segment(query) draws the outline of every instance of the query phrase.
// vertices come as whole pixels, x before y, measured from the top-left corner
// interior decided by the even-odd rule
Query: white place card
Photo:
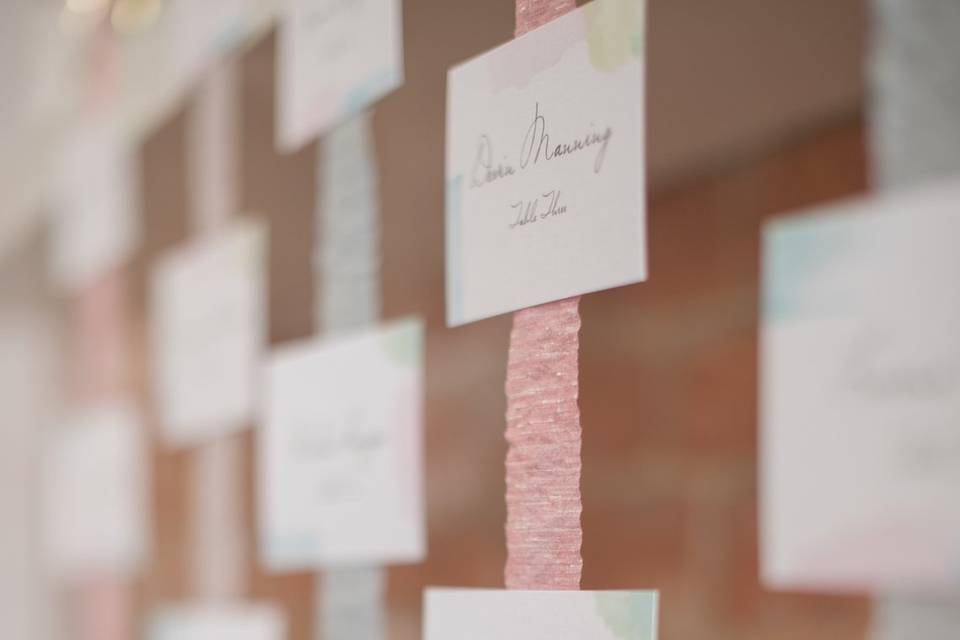
[[[778,219],[764,229],[761,385],[762,470],[762,572],[767,584],[778,588],[888,592],[940,590],[958,586],[960,555],[960,511],[956,499],[960,478],[960,294],[955,278],[960,269],[956,240],[960,235],[960,184],[956,183],[830,207],[810,214]]]
[[[152,314],[155,397],[163,434],[172,445],[189,445],[248,426],[255,410],[257,371],[266,337],[265,229],[258,223],[248,220],[236,224],[221,234],[200,239],[163,257],[152,274]]]
[[[286,619],[276,606],[261,604],[237,605],[209,606],[194,605],[162,609],[151,618],[146,635],[149,640],[285,640],[287,631]]]
[[[423,326],[419,320],[409,319],[365,332],[328,341],[310,341],[281,348],[271,354],[264,376],[264,422],[258,436],[261,558],[270,570],[285,571],[342,565],[419,562],[424,556],[425,544],[422,468],[422,370]]]
[[[118,132],[103,123],[90,125],[73,135],[62,151],[59,162],[52,221],[51,273],[54,281],[71,293],[90,285],[106,272],[120,267],[133,255],[140,241],[140,179],[138,158],[133,148],[124,142]]]
[[[657,640],[658,596],[657,591],[537,591],[437,588],[429,588],[425,598],[425,640],[432,640],[593,640]]]
[[[590,3],[490,52],[450,70],[448,81],[446,181],[447,323],[455,325],[567,297],[641,281],[646,278],[644,124],[644,0],[603,0]]]
[[[169,0],[165,10],[173,40],[172,57],[177,76],[191,81],[210,69],[220,58],[227,55],[248,36],[258,13],[259,0]]]
[[[46,555],[53,573],[68,579],[80,581],[99,575],[133,575],[144,565],[149,547],[148,474],[143,426],[134,407],[124,401],[78,409],[52,435],[44,466],[45,487],[44,522]]]
[[[364,109],[400,86],[404,82],[401,0],[288,0],[282,13],[279,30],[277,82],[278,107],[277,144],[280,149],[290,151],[297,149],[341,120]]]

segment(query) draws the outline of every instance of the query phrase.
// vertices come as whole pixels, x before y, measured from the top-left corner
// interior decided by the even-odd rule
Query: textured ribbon
[[[77,396],[84,401],[97,402],[124,395],[129,389],[128,371],[129,355],[126,328],[127,315],[126,304],[127,300],[125,278],[119,270],[106,274],[95,283],[82,292],[77,302],[75,321]],[[78,636],[84,640],[126,640],[133,637],[132,607],[129,580],[123,576],[103,575],[81,587],[78,596],[77,619]]]
[[[960,627],[960,600],[955,596],[951,598],[932,598],[924,599],[918,596],[913,596],[882,600],[875,608],[871,634],[872,640],[954,640]]]
[[[192,530],[191,587],[196,596],[208,601],[221,601],[241,597],[246,585],[246,541],[242,510],[242,440],[238,434],[219,438],[200,447],[193,457],[191,514]],[[225,61],[206,78],[188,115],[187,157],[190,217],[194,235],[212,234],[223,228],[236,212],[239,126],[238,101],[239,86],[238,70],[233,61]]]
[[[314,279],[317,287],[315,318],[317,332],[329,335],[374,324],[380,316],[379,204],[377,198],[378,179],[373,146],[371,115],[363,113],[347,121],[328,133],[318,145],[317,206],[315,214],[317,231]],[[320,576],[316,600],[317,636],[323,640],[381,640],[386,637],[384,605],[385,571],[381,566],[355,566],[325,570]]]
[[[75,337],[77,368],[77,378],[75,386],[78,396],[88,401],[94,401],[124,393],[128,375],[129,358],[126,328],[127,318],[126,302],[127,298],[126,285],[123,273],[118,270],[106,274],[82,292],[76,303]]]
[[[873,176],[876,185],[882,188],[911,185],[938,178],[955,176],[960,170],[960,64],[960,40],[957,36],[960,25],[960,3],[953,0],[874,0],[873,47],[871,61],[872,89],[871,124]]]
[[[321,624],[318,629],[319,640],[378,640],[386,638],[384,599],[386,576],[382,567],[347,567],[331,569],[324,572],[318,601]]]
[[[874,185],[880,189],[898,188],[960,174],[960,58],[960,4],[954,0],[873,0],[874,11],[871,66],[873,102],[871,106],[872,174]],[[914,639],[944,640],[957,637],[958,599],[924,601],[918,597],[892,596],[878,601],[871,636],[876,640]]]
[[[117,578],[108,578],[104,577],[84,588],[80,596],[79,626],[81,640],[132,640],[135,636],[132,616],[133,612],[132,597],[129,584],[124,580]]]
[[[514,315],[509,350],[506,385],[507,413],[506,501],[507,505],[505,582],[508,589],[579,589],[582,561],[580,553],[582,540],[580,482],[581,460],[581,431],[578,404],[579,297],[517,311]],[[521,35],[576,7],[574,0],[516,0],[516,35]]]
[[[317,286],[315,324],[317,331],[329,334],[374,324],[380,316],[379,204],[377,198],[378,181],[373,149],[371,116],[364,112],[328,133],[318,146],[318,160],[316,225],[317,229],[314,280]]]
[[[515,35],[519,36],[544,24],[576,8],[575,0],[516,0],[516,24]]]
[[[212,70],[200,86],[195,102],[188,112],[187,162],[188,209],[194,234],[213,233],[224,226],[237,211],[240,112],[238,108],[239,92],[239,72],[235,62],[227,60]]]

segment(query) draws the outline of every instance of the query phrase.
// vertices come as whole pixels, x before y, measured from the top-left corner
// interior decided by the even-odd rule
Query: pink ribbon
[[[75,337],[77,363],[75,388],[77,395],[87,401],[97,401],[123,392],[128,376],[128,336],[127,332],[126,285],[124,274],[119,269],[106,274],[81,293],[76,304]]]
[[[579,589],[582,566],[580,551],[582,542],[580,481],[581,461],[581,431],[578,403],[579,296],[519,311],[514,314],[509,351],[506,386],[508,451],[506,460],[507,548],[505,581],[507,589]],[[575,8],[575,0],[516,0],[516,36],[521,35]]]
[[[130,586],[127,582],[121,579],[113,579],[105,577],[84,587],[80,597],[81,603],[79,635],[82,640],[124,640],[134,637],[132,614],[133,615]]]
[[[516,0],[516,26],[515,35],[519,36],[544,24],[576,8],[575,0]]]
[[[127,328],[127,287],[125,275],[119,269],[105,274],[95,283],[81,293],[77,301],[74,324],[76,344],[76,395],[84,401],[94,402],[124,394],[128,386],[129,349]],[[133,637],[132,620],[131,585],[126,578],[105,575],[82,586],[78,596],[77,626],[78,636],[84,640],[123,640]]]
[[[507,504],[505,584],[508,589],[579,589],[582,568],[581,547],[582,542],[580,481],[581,463],[581,431],[578,403],[579,297],[517,311],[514,315],[510,342],[506,385],[507,415],[506,500]],[[516,0],[516,36],[521,35],[575,8],[575,0]]]
[[[507,541],[506,586],[511,589],[579,589],[582,565],[580,552],[582,540],[580,482],[581,460],[581,432],[578,403],[579,297],[517,311],[514,316],[510,342],[506,385],[508,452],[506,462]]]

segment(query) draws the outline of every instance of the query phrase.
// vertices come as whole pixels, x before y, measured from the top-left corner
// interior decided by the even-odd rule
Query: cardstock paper
[[[640,0],[607,0],[586,5],[452,70],[448,78],[446,189],[447,323],[454,325],[589,292],[641,281],[646,279],[644,153],[644,2]]]
[[[361,111],[403,84],[402,12],[400,0],[289,0],[285,5],[279,28],[277,81],[278,101],[278,148],[293,151],[345,118]]]
[[[105,125],[92,125],[77,132],[64,147],[59,163],[52,222],[51,275],[57,283],[72,293],[90,285],[107,272],[124,264],[136,250],[140,240],[140,180],[138,158],[134,150],[123,142],[118,132]]]
[[[586,640],[657,640],[658,593],[654,591],[577,591],[569,590],[541,591],[429,588],[425,598],[425,640]]]
[[[253,220],[234,223],[222,233],[200,239],[163,257],[153,272],[152,293],[153,343],[157,401],[163,434],[172,445],[188,445],[248,426],[254,412],[257,369],[265,340],[265,262],[266,246],[265,229]]]
[[[245,38],[253,25],[257,0],[169,0],[165,13],[170,24],[174,40],[173,55],[177,75],[191,80],[208,70],[221,57],[227,54]]]
[[[104,574],[123,576],[134,574],[145,562],[149,541],[148,494],[145,444],[139,415],[128,403],[116,402],[76,410],[53,435],[45,464],[45,525],[47,553],[53,572],[68,579],[77,581]]]
[[[168,608],[156,614],[151,621],[147,636],[149,640],[284,640],[286,636],[286,621],[280,610],[272,605],[245,605],[204,607],[200,606]]]
[[[957,585],[960,578],[960,511],[955,500],[960,481],[960,363],[960,291],[955,282],[960,263],[955,241],[960,233],[960,184],[954,183],[840,205],[771,222],[764,231],[761,385],[762,454],[762,571],[767,584],[775,587],[846,591],[942,590]]]
[[[356,564],[417,562],[423,558],[425,545],[422,475],[422,366],[423,328],[420,320],[408,319],[376,329],[326,342],[312,341],[280,348],[269,357],[264,376],[264,423],[259,433],[260,477],[261,557],[269,569],[280,571]]]

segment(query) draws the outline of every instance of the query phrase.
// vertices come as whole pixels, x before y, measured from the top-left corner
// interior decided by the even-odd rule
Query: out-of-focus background
[[[863,598],[774,593],[761,586],[758,575],[757,394],[758,229],[770,215],[866,191],[868,172],[865,110],[869,9],[865,0],[650,0],[648,26],[649,282],[583,297],[580,402],[583,424],[583,588],[660,588],[662,639],[863,639],[869,626],[870,604]],[[420,635],[421,589],[427,585],[501,587],[504,559],[504,384],[509,315],[447,330],[443,317],[443,153],[446,68],[512,38],[515,6],[511,0],[404,0],[405,85],[376,106],[374,120],[382,212],[383,308],[387,319],[418,312],[427,318],[426,456],[429,556],[424,564],[389,569],[390,637],[406,640]],[[63,35],[60,1],[9,0],[0,11],[0,405],[0,616],[10,638],[32,638],[68,615],[71,596],[44,580],[38,547],[37,460],[55,406],[78,386],[67,373],[76,354],[70,332],[72,300],[48,284],[44,189],[51,150],[81,104],[98,97],[83,82],[152,83],[98,59],[109,54],[108,35]],[[237,49],[242,85],[241,210],[269,220],[269,336],[274,345],[312,335],[313,287],[310,262],[316,189],[314,144],[286,157],[274,151],[275,32],[268,23],[254,40]],[[144,210],[144,246],[127,269],[134,310],[129,320],[134,379],[152,431],[157,423],[149,396],[147,270],[160,253],[187,240],[186,111],[194,95],[188,89],[183,100],[139,111],[144,136],[138,145]],[[151,447],[153,534],[150,564],[134,586],[138,620],[159,603],[186,598],[189,568],[186,547],[191,451],[171,451],[154,440]],[[250,552],[250,597],[278,602],[290,618],[290,638],[305,639],[313,634],[314,577],[265,575]],[[245,519],[254,535],[253,435],[243,435]],[[125,38],[157,39],[163,17],[153,31]]]

